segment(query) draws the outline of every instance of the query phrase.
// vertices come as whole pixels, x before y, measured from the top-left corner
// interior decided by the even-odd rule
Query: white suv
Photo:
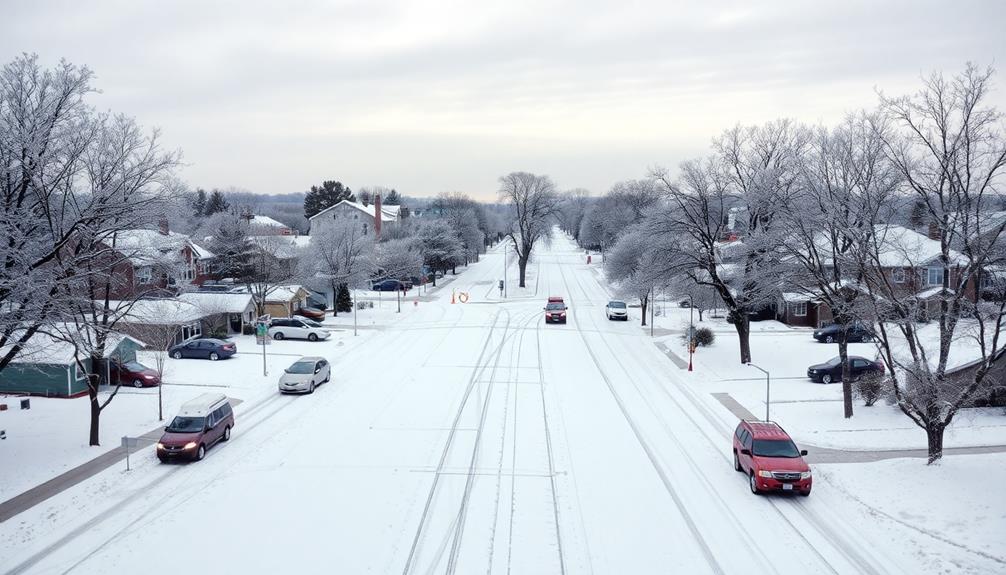
[[[606,315],[609,320],[613,320],[618,319],[627,321],[628,317],[627,306],[625,302],[616,300],[608,301],[606,308]]]
[[[295,339],[306,339],[312,341],[324,340],[331,336],[331,332],[326,329],[319,323],[306,318],[278,318],[271,321],[268,331],[269,336],[276,340],[280,340],[288,338]]]

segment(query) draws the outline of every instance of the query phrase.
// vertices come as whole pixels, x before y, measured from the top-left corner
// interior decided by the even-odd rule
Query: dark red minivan
[[[206,393],[182,405],[178,414],[165,429],[165,433],[157,444],[157,455],[161,462],[176,460],[197,461],[203,459],[207,450],[218,442],[229,440],[234,422],[233,410],[226,396],[222,394]]]
[[[811,470],[802,457],[807,454],[807,450],[799,450],[788,434],[777,423],[771,422],[743,420],[736,428],[732,443],[732,447],[735,471],[746,473],[751,491],[756,495],[771,491],[796,492],[808,497],[812,488],[812,477]]]

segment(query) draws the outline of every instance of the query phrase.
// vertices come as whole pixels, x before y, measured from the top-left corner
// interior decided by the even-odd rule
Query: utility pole
[[[694,304],[693,297],[689,294],[690,323],[689,324],[689,358],[688,371],[693,371],[693,357],[695,346],[695,331],[693,322],[694,314]]]
[[[353,290],[352,304],[353,306],[354,332],[354,337],[357,336],[357,318],[358,302],[356,296],[358,291],[355,287]]]
[[[650,305],[651,319],[650,325],[651,329],[651,338],[654,334],[654,308],[655,304],[654,293],[654,288],[655,287],[651,286],[651,291],[649,305]]]
[[[507,260],[508,244],[504,242],[504,249],[503,247],[504,255],[504,270],[503,279],[503,296],[505,300],[507,296],[507,264]]]

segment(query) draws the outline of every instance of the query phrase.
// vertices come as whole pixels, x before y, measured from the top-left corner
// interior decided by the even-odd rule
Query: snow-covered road
[[[755,497],[731,467],[730,438],[735,423],[730,414],[680,382],[677,368],[653,346],[634,321],[614,324],[603,316],[608,294],[575,246],[561,235],[536,258],[529,286],[502,302],[494,288],[503,268],[503,252],[492,252],[457,278],[450,287],[471,295],[469,304],[450,304],[450,295],[403,310],[403,317],[348,354],[333,357],[333,382],[307,397],[270,396],[239,406],[233,440],[210,451],[205,461],[192,465],[158,465],[150,450],[126,479],[118,470],[107,472],[0,527],[0,571],[50,573],[174,573],[179,569],[211,573],[779,573],[900,573],[905,569],[837,512],[835,493],[816,493],[809,498]],[[568,325],[543,325],[542,310],[547,295],[562,295],[571,308]]]

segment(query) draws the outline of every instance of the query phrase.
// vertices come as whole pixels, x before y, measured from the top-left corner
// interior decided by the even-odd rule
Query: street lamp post
[[[503,286],[503,298],[506,299],[507,295],[507,260],[508,244],[504,243],[504,249],[503,247],[504,255],[504,263]]]
[[[748,362],[747,365],[755,368],[762,372],[766,375],[766,409],[765,420],[766,422],[770,421],[769,413],[770,399],[770,373],[767,371],[757,366],[752,363]]]
[[[689,294],[690,323],[689,326],[689,358],[688,371],[693,371],[693,359],[695,344],[695,333],[693,321],[694,313],[694,304],[692,295]]]

